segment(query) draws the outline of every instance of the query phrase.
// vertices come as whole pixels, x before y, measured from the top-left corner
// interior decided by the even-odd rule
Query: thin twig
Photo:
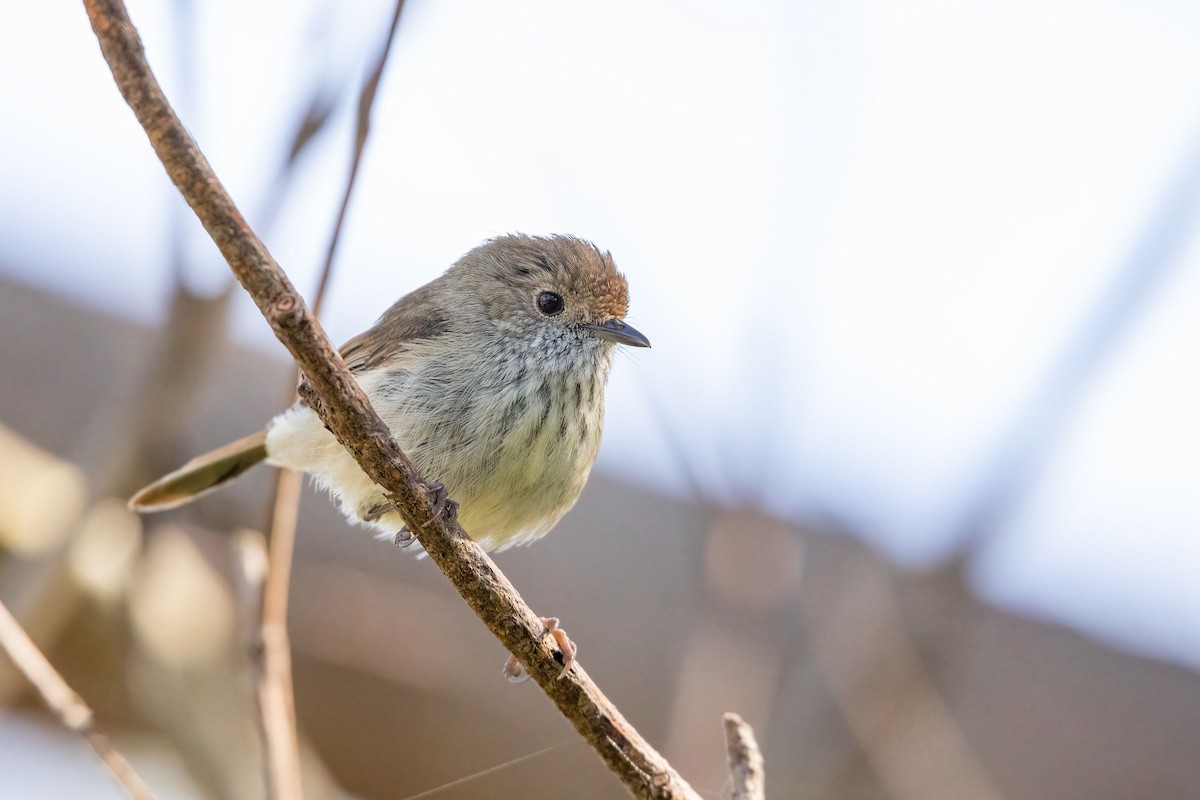
[[[724,722],[729,770],[732,783],[732,791],[731,800],[765,800],[764,777],[764,764],[762,755],[751,727],[737,713],[726,713],[724,717]]]
[[[350,169],[320,278],[313,304],[312,313],[319,316],[343,226],[370,130],[371,114],[377,92],[390,52],[405,0],[396,0],[391,23],[383,46],[372,70],[363,85],[358,102],[355,143]]]
[[[66,682],[27,634],[5,605],[0,601],[0,648],[6,652],[16,666],[37,690],[46,704],[64,726],[82,736],[130,797],[136,800],[152,800],[153,794],[130,764],[95,727],[93,711]]]
[[[93,28],[122,95],[137,116],[161,162],[283,344],[289,349],[306,378],[306,400],[374,482],[380,485],[426,551],[484,623],[521,664],[636,797],[700,799],[698,795],[628,722],[587,676],[578,661],[560,680],[561,656],[539,618],[520,597],[516,589],[456,521],[453,504],[447,504],[448,514],[434,514],[433,492],[401,450],[294,287],[241,216],[200,151],[170,107],[146,61],[141,43],[121,0],[83,0]]]
[[[302,482],[300,474],[291,470],[279,470],[272,509],[266,575],[262,596],[262,622],[259,633],[260,643],[257,695],[265,755],[265,775],[268,797],[278,800],[300,800],[303,796],[293,688],[290,642],[287,627],[287,611],[297,518]]]
[[[268,796],[277,800],[300,800],[302,793],[298,734],[296,726],[290,643],[287,627],[287,609],[302,482],[300,474],[290,470],[280,470],[277,479],[270,523],[270,543],[268,567],[263,599],[262,644],[258,694],[265,749]],[[389,29],[382,49],[359,97],[355,144],[344,192],[326,253],[312,308],[313,317],[318,317],[326,295],[338,245],[370,128],[371,111],[397,28],[404,0],[397,0]]]

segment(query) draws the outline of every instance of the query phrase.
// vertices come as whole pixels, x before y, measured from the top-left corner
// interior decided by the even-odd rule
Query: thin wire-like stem
[[[655,749],[649,745],[593,682],[577,661],[563,674],[562,656],[538,615],[524,602],[514,586],[457,522],[454,502],[437,503],[437,494],[406,457],[291,282],[243,218],[187,130],[171,108],[146,61],[142,44],[121,0],[83,0],[95,34],[120,91],[144,129],[160,161],[280,340],[287,348],[306,377],[302,396],[373,482],[379,485],[429,556],[485,625],[517,660],[635,797],[698,800],[699,796]]]
[[[279,470],[276,482],[269,524],[268,568],[263,593],[261,636],[261,663],[258,673],[258,702],[266,757],[265,766],[268,795],[275,800],[299,800],[303,797],[299,753],[299,739],[296,724],[290,641],[287,625],[287,609],[303,476],[291,470]],[[363,87],[359,98],[354,149],[347,180],[321,271],[312,309],[314,317],[318,316],[325,299],[341,234],[370,128],[370,117],[379,82],[386,66],[403,6],[403,0],[397,0],[384,45]]]
[[[5,605],[0,601],[0,647],[35,688],[46,704],[65,727],[77,733],[84,739],[132,800],[152,800],[153,795],[145,783],[131,765],[95,727],[93,711],[66,682],[28,635]]]
[[[496,773],[514,766],[534,759],[561,747],[565,744],[560,742],[499,764],[483,769],[432,788],[403,798],[403,800],[423,800],[448,790]]]

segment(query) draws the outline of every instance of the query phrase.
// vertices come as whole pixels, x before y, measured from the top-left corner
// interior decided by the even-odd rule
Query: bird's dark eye
[[[544,314],[548,316],[556,315],[562,312],[564,308],[564,302],[561,296],[553,292],[546,291],[539,294],[536,301],[538,309]]]

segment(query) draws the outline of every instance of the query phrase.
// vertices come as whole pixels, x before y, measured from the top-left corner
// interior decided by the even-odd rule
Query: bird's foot
[[[558,646],[560,652],[555,654],[554,659],[563,665],[558,677],[561,679],[575,662],[578,649],[561,626],[559,618],[553,617],[540,617],[545,630],[544,635],[550,635]],[[510,683],[522,683],[530,677],[515,656],[511,654],[504,667],[503,671],[506,678]]]
[[[365,522],[373,523],[381,519],[384,515],[398,511],[394,504],[385,500],[371,506],[360,514],[360,518]],[[415,541],[415,537],[409,530],[407,526],[403,526],[395,535],[393,540],[395,545],[401,548],[405,548],[409,546]]]
[[[438,481],[425,484],[426,498],[429,504],[431,514],[434,518],[441,517],[448,522],[452,522],[457,518],[458,504],[449,498],[444,485]],[[415,535],[406,524],[395,534],[394,543],[398,546],[403,548],[412,544],[417,539]],[[390,510],[396,510],[389,502],[386,507]],[[380,507],[376,505],[368,513]]]
[[[449,498],[445,486],[440,482],[435,481],[425,484],[427,500],[430,506],[431,514],[434,518],[442,517],[448,522],[452,522],[457,518],[458,504]]]
[[[366,511],[361,514],[361,519],[366,522],[374,522],[378,520],[385,514],[397,511],[394,505],[389,501],[384,501],[369,507]]]

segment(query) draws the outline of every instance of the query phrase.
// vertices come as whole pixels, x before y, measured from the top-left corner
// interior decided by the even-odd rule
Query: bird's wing
[[[450,323],[449,313],[438,303],[436,286],[431,284],[422,287],[403,297],[389,308],[371,328],[348,341],[341,349],[341,354],[353,372],[361,372],[379,368],[402,358],[416,341],[436,338],[446,332]]]
[[[403,297],[391,306],[370,329],[352,338],[339,349],[351,372],[359,373],[402,362],[415,342],[437,338],[445,333],[449,326],[449,314],[437,300],[439,294],[433,284],[428,284]],[[304,404],[306,378],[302,373],[299,377],[298,392]]]

